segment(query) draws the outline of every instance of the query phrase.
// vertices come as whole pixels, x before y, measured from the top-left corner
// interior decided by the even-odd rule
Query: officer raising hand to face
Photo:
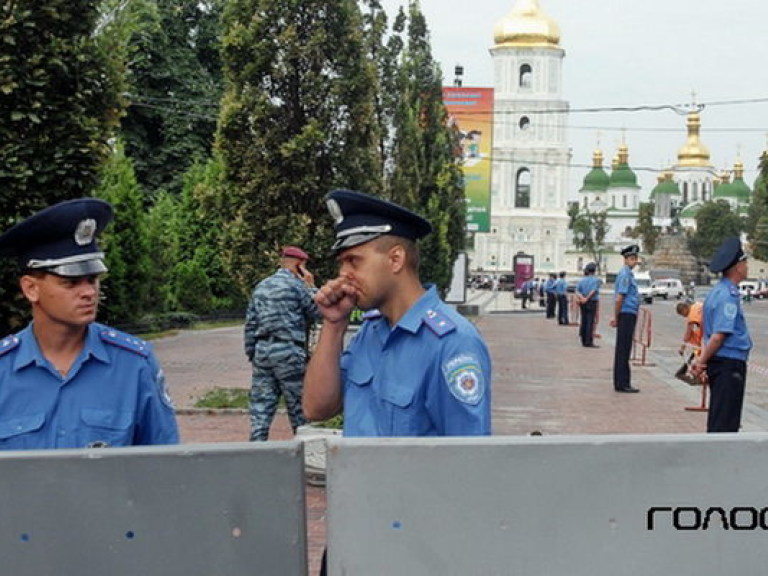
[[[335,221],[336,241],[333,247],[339,266],[339,275],[321,288],[315,298],[324,320],[318,343],[307,369],[303,403],[305,414],[310,420],[325,420],[344,410],[344,435],[349,436],[436,436],[490,434],[491,370],[490,357],[483,339],[471,323],[441,301],[434,286],[423,286],[419,277],[419,252],[416,241],[431,232],[432,226],[419,215],[387,201],[355,191],[337,190],[327,196],[328,209]],[[356,306],[367,312],[362,326],[345,349],[344,340],[350,313]]]

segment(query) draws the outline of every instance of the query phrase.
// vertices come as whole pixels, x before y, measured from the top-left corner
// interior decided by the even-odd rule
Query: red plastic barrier
[[[633,345],[632,360],[635,360],[634,365],[643,366],[649,366],[653,365],[646,362],[646,350],[651,347],[652,333],[652,312],[648,309],[644,307],[640,307],[633,337]],[[638,350],[639,352],[639,360],[638,357]]]

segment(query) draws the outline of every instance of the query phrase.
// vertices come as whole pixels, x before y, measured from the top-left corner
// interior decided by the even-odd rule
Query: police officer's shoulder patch
[[[6,354],[16,348],[20,343],[20,339],[15,335],[10,335],[0,340],[0,358]]]
[[[133,353],[143,357],[149,357],[148,343],[138,338],[114,329],[106,328],[99,333],[100,337],[103,342]]]
[[[738,306],[734,303],[729,302],[724,305],[723,311],[724,315],[728,320],[732,320],[736,317],[738,310]]]
[[[460,402],[472,405],[477,405],[483,397],[485,388],[484,378],[480,364],[476,357],[470,354],[461,354],[444,363],[442,370],[450,392]]]
[[[442,313],[432,309],[428,309],[424,316],[424,322],[436,335],[441,337],[455,329],[456,325],[452,320]]]

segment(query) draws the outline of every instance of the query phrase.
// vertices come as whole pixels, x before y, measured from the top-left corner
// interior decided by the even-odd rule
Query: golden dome
[[[593,153],[593,168],[602,168],[604,158],[603,153],[601,149],[595,149]]]
[[[691,167],[710,167],[710,155],[709,151],[700,141],[700,116],[698,112],[694,111],[688,114],[687,121],[688,136],[686,144],[679,149],[678,156],[678,166]]]
[[[525,46],[529,47],[542,46],[559,47],[560,31],[558,24],[541,11],[538,0],[518,0],[511,12],[496,25],[494,32],[494,39],[497,46]]]

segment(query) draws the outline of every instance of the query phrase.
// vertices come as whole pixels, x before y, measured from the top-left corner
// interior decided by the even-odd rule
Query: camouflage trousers
[[[302,409],[303,380],[306,363],[306,353],[303,348],[291,342],[264,341],[257,343],[253,361],[252,382],[249,400],[250,406],[251,441],[266,441],[281,396],[284,398],[288,415],[294,432],[300,426],[306,423]]]

